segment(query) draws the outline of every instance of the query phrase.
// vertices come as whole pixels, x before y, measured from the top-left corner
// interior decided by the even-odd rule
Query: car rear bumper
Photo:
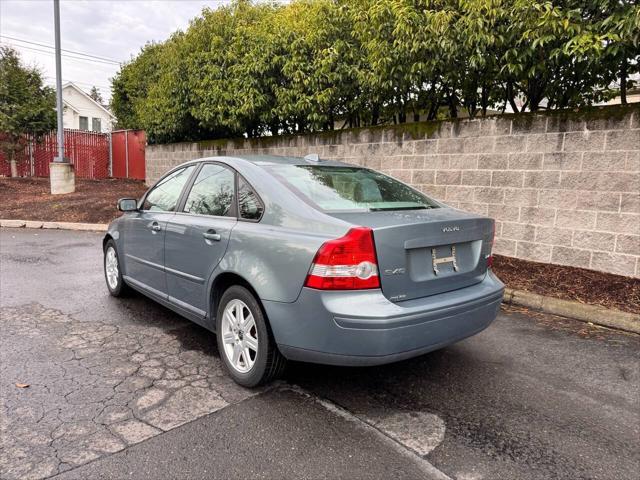
[[[283,355],[287,358],[293,360],[336,365],[375,365],[393,362],[423,354],[461,340],[483,330],[496,318],[502,300],[504,285],[490,271],[482,282],[466,288],[418,299],[395,303],[389,301],[380,290],[343,291],[335,292],[303,288],[299,298],[293,303],[263,301],[277,343]]]

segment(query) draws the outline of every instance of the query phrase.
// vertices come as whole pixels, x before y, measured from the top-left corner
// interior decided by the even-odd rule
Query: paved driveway
[[[581,323],[511,310],[503,312],[488,331],[451,347],[413,360],[379,368],[347,369],[297,364],[274,386],[254,391],[237,387],[223,373],[213,335],[139,295],[121,301],[107,296],[101,269],[100,234],[4,229],[0,231],[0,400],[0,477],[5,478],[42,478],[60,474],[60,478],[453,478],[465,479],[524,478],[636,478],[640,467],[639,382],[640,344],[638,337],[591,328]]]

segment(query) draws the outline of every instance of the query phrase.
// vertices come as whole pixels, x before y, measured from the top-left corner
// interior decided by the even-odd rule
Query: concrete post
[[[59,0],[54,0],[54,19],[55,41],[56,81],[57,124],[58,155],[50,165],[50,175],[51,193],[56,194],[71,193],[75,191],[75,178],[73,166],[64,156],[64,137],[63,114],[62,85],[61,62],[60,16]]]
[[[73,166],[70,162],[50,162],[50,170],[51,192],[53,194],[60,194],[73,193],[75,190],[75,176]]]

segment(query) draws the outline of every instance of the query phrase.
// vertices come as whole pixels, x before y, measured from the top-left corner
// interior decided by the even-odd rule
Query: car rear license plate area
[[[431,253],[432,267],[434,275],[438,275],[448,271],[451,272],[459,272],[458,260],[456,256],[456,245],[449,245],[442,247],[431,247]]]

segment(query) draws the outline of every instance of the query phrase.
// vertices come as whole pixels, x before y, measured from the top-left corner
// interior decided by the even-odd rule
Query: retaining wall
[[[330,132],[305,135],[225,140],[148,146],[146,153],[147,184],[152,183],[171,167],[190,159],[215,155],[268,154],[300,156],[316,152],[323,158],[340,160],[381,170],[452,206],[496,218],[495,253],[537,261],[582,267],[640,278],[640,104],[627,107],[613,106],[574,112],[496,116],[481,119],[433,122]]]

